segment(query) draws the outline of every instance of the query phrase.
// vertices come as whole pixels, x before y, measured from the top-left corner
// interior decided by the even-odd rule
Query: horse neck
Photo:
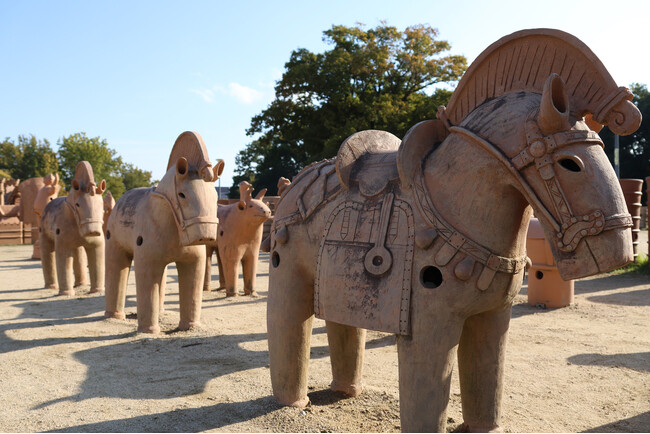
[[[492,156],[467,140],[451,136],[428,159],[425,165],[424,180],[435,208],[443,219],[461,234],[501,256],[516,257],[524,255],[527,225],[533,211],[517,189],[515,181],[507,169]]]

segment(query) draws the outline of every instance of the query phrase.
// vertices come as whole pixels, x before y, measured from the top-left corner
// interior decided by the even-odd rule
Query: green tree
[[[124,163],[121,169],[122,180],[125,188],[127,191],[134,188],[141,187],[149,187],[153,185],[152,176],[152,172],[142,170],[129,163]]]
[[[343,140],[355,132],[368,129],[385,130],[402,137],[411,126],[420,121],[433,117],[439,105],[446,104],[452,92],[435,86],[441,83],[453,83],[461,77],[467,66],[464,56],[441,55],[451,49],[448,42],[437,39],[438,31],[430,26],[420,25],[409,27],[402,32],[383,23],[375,28],[366,30],[359,24],[354,27],[335,26],[324,32],[323,40],[333,47],[323,53],[314,53],[305,49],[298,49],[292,52],[282,77],[275,87],[275,99],[267,109],[253,118],[246,134],[256,138],[236,156],[235,184],[231,190],[231,198],[238,195],[237,185],[243,179],[249,180],[259,189],[268,187],[270,195],[276,192],[276,183],[280,176],[291,177],[307,164],[317,160],[334,156]]]
[[[645,84],[633,83],[630,88],[634,95],[633,103],[637,106],[642,115],[642,121],[641,125],[637,131],[631,135],[619,137],[620,173],[620,178],[629,178],[644,179],[650,175],[650,92]],[[599,133],[605,144],[605,151],[614,166],[614,134],[606,127]],[[643,204],[646,204],[645,191],[644,192]]]
[[[78,162],[85,160],[91,164],[96,182],[106,179],[107,187],[116,200],[127,190],[138,187],[147,187],[152,185],[151,172],[142,170],[129,163],[125,163],[115,150],[109,147],[107,141],[98,137],[88,138],[84,132],[64,137],[59,143],[58,155],[60,160],[62,177],[67,187],[71,184]]]
[[[13,178],[23,180],[34,177],[45,176],[58,170],[58,162],[55,153],[47,140],[39,141],[32,134],[28,137],[22,135],[18,137],[18,145],[14,144],[8,137],[0,144],[0,169],[9,173]]]

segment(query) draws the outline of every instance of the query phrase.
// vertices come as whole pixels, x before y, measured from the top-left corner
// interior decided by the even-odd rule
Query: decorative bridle
[[[581,239],[587,236],[596,236],[605,230],[632,227],[632,216],[628,213],[605,216],[601,210],[595,210],[587,215],[577,216],[573,213],[555,173],[553,155],[558,149],[575,144],[597,144],[604,148],[604,144],[596,132],[589,130],[568,130],[547,135],[543,135],[535,119],[529,118],[525,124],[527,147],[510,159],[493,143],[462,127],[454,126],[449,128],[450,132],[454,132],[462,135],[492,154],[506,167],[519,183],[520,189],[530,204],[534,206],[553,227],[556,235],[555,244],[560,251],[571,252],[576,249]],[[521,170],[534,165],[545,184],[548,195],[551,200],[555,216],[546,206],[521,174]]]

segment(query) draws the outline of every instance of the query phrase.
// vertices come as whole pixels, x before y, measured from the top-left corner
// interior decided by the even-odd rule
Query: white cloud
[[[219,85],[215,85],[211,88],[195,89],[190,89],[191,92],[200,96],[206,103],[214,103],[217,94],[221,94],[226,95],[245,105],[249,105],[264,98],[266,96],[265,92],[233,82],[230,82],[227,87]]]
[[[238,101],[244,104],[250,104],[262,98],[264,94],[261,92],[252,88],[238,84],[238,83],[231,82],[228,86],[228,94],[233,97]]]
[[[190,91],[202,97],[203,100],[209,103],[213,103],[214,101],[214,93],[212,90],[208,89],[197,90],[195,89],[190,89]]]

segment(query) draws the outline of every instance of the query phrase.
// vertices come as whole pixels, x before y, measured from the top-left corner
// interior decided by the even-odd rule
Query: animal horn
[[[537,123],[543,135],[548,135],[562,131],[568,130],[570,126],[568,121],[569,117],[569,101],[564,82],[558,74],[552,73],[548,78],[544,84]]]
[[[246,181],[242,181],[239,185],[240,193],[240,199],[245,201],[249,201],[252,197],[252,191],[253,189],[250,183]]]
[[[267,191],[267,188],[265,188],[261,190],[260,191],[256,196],[255,199],[262,200]]]

